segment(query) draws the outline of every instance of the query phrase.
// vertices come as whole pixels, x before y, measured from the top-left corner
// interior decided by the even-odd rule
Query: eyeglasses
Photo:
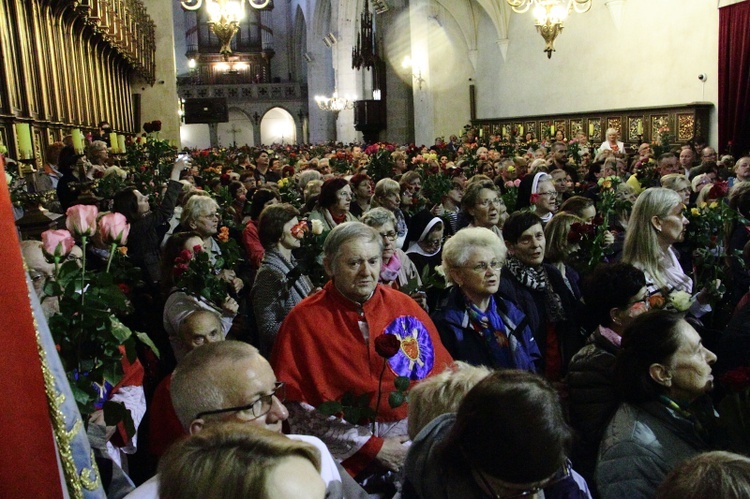
[[[380,236],[384,239],[386,239],[392,241],[396,241],[398,236],[398,234],[394,231],[384,233],[380,233]]]
[[[493,260],[490,262],[480,262],[475,265],[471,266],[464,266],[459,268],[471,269],[474,272],[481,274],[486,273],[488,269],[492,269],[494,271],[500,271],[504,263],[497,260]]]
[[[492,199],[488,199],[480,200],[476,202],[476,206],[478,206],[486,208],[492,205],[497,206],[495,207],[500,206],[504,204],[503,200],[499,198],[496,198]]]
[[[251,420],[259,418],[270,412],[273,405],[273,399],[274,395],[282,404],[285,400],[285,383],[281,382],[275,382],[273,391],[268,394],[262,395],[252,403],[246,405],[202,412],[196,415],[194,419],[198,419],[208,415],[212,415],[232,412],[249,411],[252,415]]]
[[[495,499],[513,499],[533,496],[548,487],[550,487],[567,479],[571,476],[571,470],[570,463],[566,462],[561,469],[556,472],[553,476],[548,479],[543,481],[537,486],[515,492],[518,490],[510,484],[506,487],[501,487],[504,489],[502,493],[496,491],[492,484],[490,484],[485,475],[481,470],[476,470],[484,487]]]
[[[202,216],[201,218],[218,218],[219,216],[220,215],[216,212],[208,214]]]
[[[442,243],[442,239],[426,239],[422,241],[422,244],[429,247],[434,247],[438,246]]]
[[[537,192],[536,194],[539,196],[547,196],[554,197],[558,194],[557,193],[556,191],[550,191],[548,192]]]

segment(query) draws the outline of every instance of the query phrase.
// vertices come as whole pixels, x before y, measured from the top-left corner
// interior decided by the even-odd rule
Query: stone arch
[[[269,109],[264,112],[260,121],[260,135],[262,144],[281,144],[296,144],[297,140],[297,121],[294,115],[290,110],[283,106],[276,106]]]

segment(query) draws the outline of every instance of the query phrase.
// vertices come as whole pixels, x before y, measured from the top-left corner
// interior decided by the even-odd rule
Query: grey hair
[[[191,223],[196,222],[199,218],[208,214],[212,211],[220,209],[217,203],[213,198],[203,195],[198,196],[193,196],[185,203],[180,220],[181,224],[187,228],[191,227]]]
[[[237,341],[222,341],[214,343],[210,343],[195,349],[186,355],[175,370],[170,389],[172,403],[176,414],[184,429],[188,430],[196,415],[202,412],[224,408],[225,400],[231,400],[234,395],[235,384],[230,382],[228,365],[237,362],[260,355],[256,348],[246,343]]]
[[[389,222],[391,222],[395,228],[397,224],[396,217],[390,210],[380,207],[369,209],[361,218],[361,222],[371,227],[376,228],[380,227]]]
[[[450,271],[465,265],[467,263],[471,250],[478,248],[487,248],[493,251],[498,260],[505,262],[507,254],[507,249],[503,241],[489,229],[478,227],[468,227],[460,230],[454,235],[444,244],[442,254],[442,264],[447,284],[454,284]]]
[[[324,256],[327,260],[334,261],[341,247],[350,240],[357,239],[364,239],[370,242],[375,242],[379,245],[380,253],[382,253],[383,243],[380,234],[373,228],[361,222],[355,221],[340,223],[328,234],[323,245]]]
[[[614,133],[615,135],[619,135],[619,132],[614,128],[608,128],[605,133],[605,137],[609,135],[610,134]]]
[[[303,170],[299,175],[298,182],[298,187],[301,191],[307,186],[310,181],[316,180],[320,180],[323,176],[317,170],[313,169]]]

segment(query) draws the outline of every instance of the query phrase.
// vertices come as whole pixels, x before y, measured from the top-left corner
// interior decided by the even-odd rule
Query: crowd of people
[[[727,497],[748,497],[750,463],[727,429],[715,407],[731,391],[718,376],[750,365],[743,317],[750,312],[750,157],[722,157],[699,139],[685,145],[656,142],[626,146],[611,129],[602,145],[592,146],[582,132],[569,141],[560,129],[554,138],[486,136],[468,128],[465,134],[424,148],[389,144],[249,147],[184,152],[180,155],[153,136],[131,144],[128,156],[108,157],[106,143],[94,139],[85,156],[61,142],[48,147],[45,170],[24,179],[10,179],[18,200],[36,190],[47,209],[72,216],[81,204],[122,215],[129,228],[112,246],[90,234],[91,243],[61,255],[94,272],[111,272],[130,308],[119,320],[150,338],[138,347],[138,361],[123,363],[125,376],[100,396],[123,404],[133,416],[134,434],[118,432],[97,412],[89,415],[89,434],[99,427],[100,468],[121,470],[102,475],[111,497],[342,497],[465,498],[542,496],[552,498],[701,497],[698,476],[712,477]],[[36,290],[43,299],[60,275],[60,255],[45,243],[23,242],[23,254]],[[65,301],[43,300],[53,333]]]

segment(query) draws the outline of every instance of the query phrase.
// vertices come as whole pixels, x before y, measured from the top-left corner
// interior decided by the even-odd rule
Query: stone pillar
[[[210,147],[213,148],[219,146],[218,131],[218,123],[209,123],[208,125],[209,129],[209,133]]]
[[[156,70],[155,77],[156,81],[153,86],[143,82],[139,82],[133,85],[133,90],[141,95],[141,123],[136,123],[136,127],[139,131],[143,123],[158,120],[162,121],[161,138],[175,142],[179,147],[180,139],[180,132],[179,101],[176,82],[175,41],[173,15],[173,6],[171,2],[148,2],[148,13],[155,23],[155,64]]]

